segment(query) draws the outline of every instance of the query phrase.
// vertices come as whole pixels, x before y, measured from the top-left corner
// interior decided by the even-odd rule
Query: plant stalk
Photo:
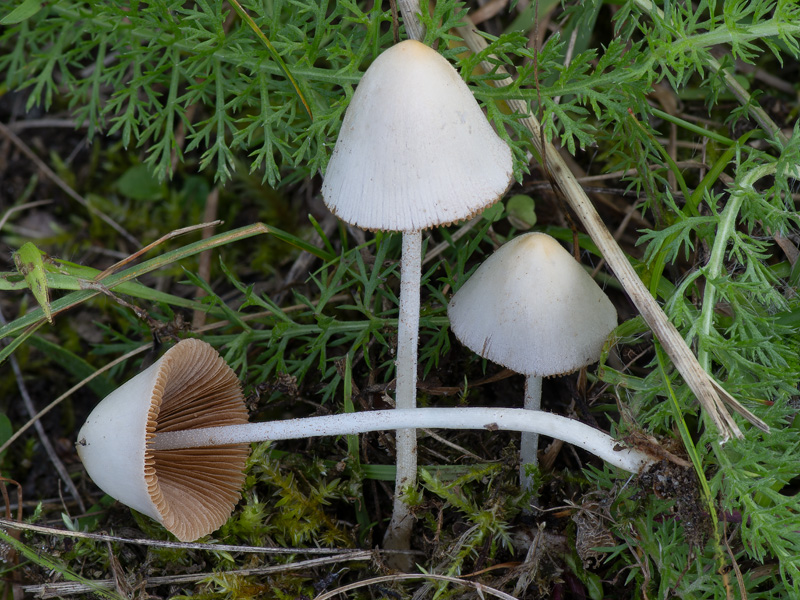
[[[767,164],[754,169],[748,175],[744,177],[738,189],[733,190],[724,209],[721,214],[709,259],[704,269],[704,277],[707,282],[714,282],[722,272],[726,250],[735,227],[741,206],[745,198],[746,189],[752,189],[755,182],[764,177],[773,174],[776,168],[774,164]],[[706,369],[710,367],[709,353],[703,341],[708,338],[713,325],[714,309],[716,305],[716,286],[707,284],[704,289],[704,294],[700,320],[698,352],[698,362]]]
[[[614,466],[635,473],[655,460],[639,450],[620,447],[619,443],[607,434],[590,426],[563,416],[540,411],[506,408],[459,407],[445,408],[392,409],[246,424],[159,433],[150,443],[151,450],[162,450],[199,447],[334,435],[344,435],[391,429],[424,428],[518,431],[531,432],[551,436],[580,447],[594,454]]]
[[[525,491],[531,491],[534,482],[532,477],[526,473],[526,465],[538,466],[538,448],[539,432],[523,432],[521,436],[520,455],[520,478],[521,488]],[[526,377],[523,409],[531,411],[539,411],[541,406],[542,378],[532,375]]]
[[[403,21],[409,38],[418,41],[422,41],[425,36],[425,28],[420,21],[418,17],[421,11],[419,0],[397,0],[398,7],[403,17]]]
[[[422,236],[420,231],[402,233],[402,247],[396,366],[396,409],[407,410],[416,410],[416,396],[418,340],[420,304],[421,256]],[[384,547],[394,549],[409,549],[411,530],[414,520],[409,507],[403,497],[404,490],[417,484],[417,437],[415,428],[401,428],[396,431],[396,475],[392,517],[384,539]]]

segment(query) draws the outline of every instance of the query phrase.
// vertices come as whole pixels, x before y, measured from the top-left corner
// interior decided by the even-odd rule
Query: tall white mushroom
[[[598,361],[606,339],[617,323],[616,309],[605,294],[577,261],[550,236],[540,233],[529,233],[509,241],[486,260],[452,298],[448,308],[451,329],[462,343],[483,357],[518,372],[526,375],[524,408],[538,411],[541,401],[542,377],[566,374]],[[538,433],[522,434],[520,478],[524,488],[530,489],[532,482],[526,473],[525,464],[537,464]]]
[[[511,149],[496,134],[457,71],[438,53],[418,41],[407,40],[382,53],[365,72],[350,102],[325,175],[322,192],[327,207],[343,221],[366,230],[403,231],[396,378],[396,407],[407,410],[416,407],[416,386],[421,267],[421,230],[470,218],[501,198],[512,180]],[[408,549],[413,518],[401,497],[403,489],[416,483],[416,431],[412,429],[397,431],[397,472],[393,516],[384,542],[389,548]]]

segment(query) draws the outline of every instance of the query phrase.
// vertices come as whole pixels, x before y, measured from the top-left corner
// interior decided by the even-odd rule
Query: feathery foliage
[[[441,0],[422,13],[427,42],[455,64],[512,150],[521,191],[533,194],[530,133],[505,102],[522,99],[539,115],[546,135],[596,172],[619,172],[625,194],[635,197],[643,225],[626,248],[638,272],[714,379],[773,428],[769,435],[745,428],[745,437],[721,447],[702,423],[695,400],[638,318],[629,318],[617,328],[617,352],[625,361],[606,355],[594,381],[608,387],[592,414],[600,426],[635,439],[644,432],[692,463],[692,470],[665,461],[658,473],[627,483],[609,468],[559,468],[541,475],[539,533],[532,535],[525,497],[512,495],[510,461],[425,469],[415,502],[425,537],[416,541],[431,554],[418,562],[436,573],[460,575],[488,564],[526,559],[514,544],[522,535],[549,542],[514,576],[486,580],[519,595],[550,592],[567,580],[596,598],[624,593],[631,598],[786,598],[800,595],[800,507],[797,495],[800,261],[783,249],[798,244],[797,180],[800,150],[795,96],[788,120],[778,122],[745,66],[797,75],[800,56],[800,4],[795,0],[616,1],[612,26],[603,26],[609,3],[575,2],[557,10],[558,31],[546,37],[539,52],[530,47],[530,11],[499,18],[486,50],[472,55],[458,34],[469,6],[454,0]],[[22,3],[1,0],[0,68],[8,88],[26,94],[26,109],[65,109],[87,128],[89,138],[141,153],[171,229],[181,226],[183,191],[160,192],[175,173],[194,172],[235,190],[254,180],[284,189],[323,173],[349,100],[364,70],[392,41],[392,11],[380,2],[248,0],[241,3],[283,61],[283,65],[226,3],[209,0]],[[297,247],[317,257],[307,282],[278,304],[256,284],[260,279],[234,249],[256,230],[183,246],[106,279],[109,290],[84,287],[101,272],[64,261],[37,260],[38,282],[62,296],[52,301],[57,327],[69,310],[90,302],[103,317],[90,360],[139,348],[182,310],[204,310],[216,326],[203,337],[219,348],[253,394],[252,407],[263,417],[303,414],[307,403],[322,411],[354,408],[342,390],[360,386],[365,407],[379,405],[393,378],[399,239],[379,233],[354,247],[344,228],[328,236],[314,220],[302,233],[260,229],[288,254]],[[229,543],[349,546],[370,541],[382,496],[377,483],[394,477],[384,437],[363,437],[358,444],[329,441],[316,448],[294,446],[289,458],[257,446],[251,463],[243,503],[218,537]],[[447,246],[425,271],[421,342],[422,404],[466,401],[515,403],[505,388],[470,387],[488,368],[451,342],[445,312],[447,299],[494,246],[519,233],[507,206],[489,212],[460,238],[443,229],[427,241]],[[0,360],[30,345],[50,357],[70,355],[81,370],[95,368],[82,358],[85,344],[65,327],[56,329],[62,348],[32,334],[46,316],[33,309],[0,329],[0,338],[12,338]],[[229,598],[268,593],[280,598],[310,595],[316,588],[304,577],[283,574],[265,586],[249,587],[247,577],[221,574],[211,577],[202,597]],[[174,266],[168,275],[205,291],[201,302],[133,280]],[[90,562],[109,567],[104,548],[83,542],[61,552],[65,575]],[[213,282],[205,281],[185,262],[207,246],[224,249]],[[197,554],[155,551],[147,556],[151,574],[171,566],[189,569]],[[13,270],[0,274],[0,291],[19,294],[31,279]],[[573,234],[551,215],[542,229],[569,243]],[[436,440],[426,461],[463,453]],[[494,440],[469,449],[484,457],[508,443]],[[239,558],[220,554],[207,562],[222,571]],[[29,560],[48,570],[57,562],[29,551]],[[434,398],[436,388],[459,389],[457,400]],[[579,237],[585,259],[596,260],[592,241]],[[154,538],[164,531],[141,518],[137,525]],[[156,210],[141,200],[119,213]],[[68,257],[74,248],[56,244],[49,253]],[[145,319],[117,298],[142,304]],[[138,569],[136,557],[121,556],[124,568]],[[503,70],[514,74],[514,83],[502,87]],[[483,60],[495,67],[488,73],[477,68]],[[303,240],[318,233],[319,248]],[[441,586],[439,598],[458,593]],[[606,274],[609,290],[620,285]]]

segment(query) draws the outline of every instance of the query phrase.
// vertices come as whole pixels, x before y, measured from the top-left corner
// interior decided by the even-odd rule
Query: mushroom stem
[[[416,409],[416,396],[421,267],[421,231],[402,233],[402,247],[396,364],[396,409],[411,410]],[[393,549],[408,549],[413,520],[409,505],[403,500],[403,492],[407,487],[416,485],[417,467],[417,449],[416,430],[412,428],[396,430],[396,481],[391,522],[385,534],[384,544]]]
[[[531,491],[534,482],[533,477],[527,474],[526,469],[526,465],[538,466],[538,440],[539,436],[538,432],[523,432],[521,436],[520,453],[520,481],[522,489],[526,491]],[[524,410],[539,411],[541,404],[542,378],[534,375],[530,375],[526,377],[525,385],[524,404]]]
[[[520,431],[547,435],[578,446],[594,454],[614,466],[636,474],[642,467],[656,461],[639,450],[621,447],[617,441],[607,434],[581,422],[551,413],[521,409],[502,408],[458,407],[451,408],[393,409],[216,427],[158,433],[150,443],[152,450],[168,450],[205,447],[272,440],[293,439],[327,435],[344,435],[391,429],[424,428]]]

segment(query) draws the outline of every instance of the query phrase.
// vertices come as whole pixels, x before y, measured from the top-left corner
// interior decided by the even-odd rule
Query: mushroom
[[[418,41],[406,40],[383,52],[365,72],[350,102],[321,187],[326,206],[343,221],[366,230],[402,231],[401,284],[399,306],[396,369],[396,408],[415,408],[421,267],[421,230],[470,218],[500,199],[513,179],[511,149],[493,130],[464,81],[444,57]],[[401,497],[403,489],[416,483],[416,431],[397,431],[397,464],[394,509],[386,540],[389,547],[407,549],[413,517]]]
[[[573,257],[550,236],[540,233],[528,233],[509,241],[486,260],[453,296],[448,307],[451,329],[462,343],[481,356],[515,371],[526,375],[524,407],[529,410],[539,410],[541,402],[542,377],[566,374],[593,363],[599,359],[606,339],[617,323],[616,310],[606,295]],[[525,464],[537,465],[538,434],[522,434],[520,476],[523,487],[530,490],[533,482],[526,472]]]
[[[558,415],[505,408],[435,408],[383,410],[248,424],[239,384],[232,371],[210,345],[198,340],[183,340],[167,352],[158,362],[129,381],[99,403],[78,435],[77,450],[90,476],[103,490],[125,504],[159,521],[182,541],[192,541],[215,530],[226,521],[235,506],[244,477],[242,473],[250,442],[360,433],[389,429],[420,427],[451,429],[475,429],[543,432],[582,447],[617,467],[634,473],[655,461],[639,450],[623,448],[610,436],[585,424]]]
[[[167,351],[161,359],[110,394],[95,408],[78,434],[77,451],[89,475],[102,490],[127,505],[161,523],[181,541],[195,540],[219,528],[229,517],[240,496],[249,445],[240,443],[211,448],[164,450],[155,450],[150,443],[159,432],[248,423],[248,416],[238,379],[233,371],[208,343],[195,339],[188,339],[180,342]]]

